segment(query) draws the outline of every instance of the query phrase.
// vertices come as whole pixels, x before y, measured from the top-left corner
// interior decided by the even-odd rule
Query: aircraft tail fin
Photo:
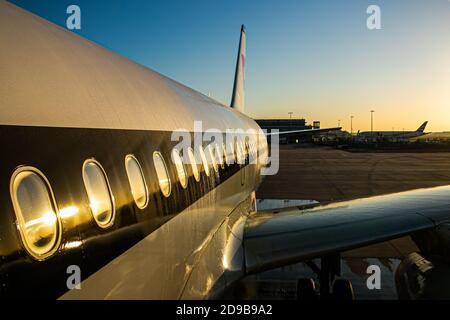
[[[415,131],[420,132],[424,132],[425,129],[428,123],[428,121],[426,121]]]
[[[243,113],[244,113],[245,101],[245,92],[244,88],[245,78],[246,39],[245,28],[242,24],[241,30],[239,46],[236,67],[234,83],[231,104],[230,106]]]

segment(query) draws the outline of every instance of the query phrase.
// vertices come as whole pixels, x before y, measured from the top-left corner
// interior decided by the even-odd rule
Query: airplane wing
[[[332,131],[340,130],[343,128],[341,127],[336,127],[334,128],[313,129],[298,130],[286,131],[273,132],[269,132],[265,135],[269,136],[273,136],[277,135],[282,136],[298,136],[311,135]]]
[[[243,231],[243,250],[246,274],[250,274],[286,265],[352,249],[405,236],[418,231],[433,229],[442,224],[450,221],[450,184],[449,186],[418,190],[358,200],[336,203],[303,210],[297,210],[281,213],[255,213],[248,218]]]

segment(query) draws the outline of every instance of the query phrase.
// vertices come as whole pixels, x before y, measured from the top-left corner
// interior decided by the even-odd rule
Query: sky
[[[67,7],[73,3],[81,8],[81,29],[73,32],[180,82],[225,104],[230,104],[239,37],[240,25],[245,24],[247,32],[246,81],[246,113],[253,118],[289,118],[288,112],[293,112],[292,118],[304,118],[310,123],[318,119],[323,127],[341,125],[346,130],[350,130],[350,116],[354,116],[352,130],[370,130],[370,110],[374,110],[374,130],[416,130],[425,119],[429,121],[428,131],[450,131],[450,0],[200,0],[108,0],[72,0],[13,0],[12,2],[36,14],[66,28]],[[377,5],[380,9],[381,30],[368,30],[366,22],[370,15],[366,11],[369,5]]]

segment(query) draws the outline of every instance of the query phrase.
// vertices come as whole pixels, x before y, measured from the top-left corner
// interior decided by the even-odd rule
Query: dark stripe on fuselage
[[[236,164],[222,168],[217,175],[212,168],[208,178],[202,169],[200,182],[195,181],[190,165],[185,166],[189,176],[187,189],[183,189],[178,181],[176,170],[171,160],[170,154],[177,141],[171,141],[171,132],[129,130],[37,127],[1,125],[0,134],[2,154],[0,172],[0,264],[1,298],[57,298],[67,290],[66,281],[67,277],[66,268],[70,265],[80,265],[83,280],[125,251],[240,170],[241,165]],[[36,167],[43,172],[51,184],[59,209],[74,206],[78,206],[77,223],[72,220],[63,222],[61,247],[55,255],[43,261],[36,261],[24,249],[15,223],[16,219],[10,196],[10,178],[14,170],[21,165]],[[92,217],[89,207],[89,203],[82,179],[82,164],[88,158],[94,158],[101,163],[107,174],[115,200],[116,212],[113,226],[107,229],[98,227]],[[138,209],[132,198],[124,165],[124,159],[127,154],[133,154],[141,164],[148,187],[150,198],[148,206],[142,210]],[[152,155],[154,151],[161,151],[169,170],[172,186],[171,195],[166,199],[160,192],[158,181],[154,168]]]

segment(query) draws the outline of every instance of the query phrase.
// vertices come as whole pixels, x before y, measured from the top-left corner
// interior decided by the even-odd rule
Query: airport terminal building
[[[315,128],[320,128],[320,121],[314,121],[312,125],[307,125],[305,119],[258,119],[254,121],[256,121],[261,128],[269,131],[275,129],[279,129],[277,130],[282,131],[305,130]]]
[[[267,130],[267,132],[271,132],[273,130],[279,130],[280,132],[301,130],[320,129],[320,121],[314,121],[312,126],[307,124],[305,119],[257,119],[255,120],[258,124],[263,130]],[[298,142],[299,138],[292,137],[288,138],[289,137],[284,137],[280,139],[280,143],[293,143]],[[310,136],[306,139],[310,140],[311,138]]]

